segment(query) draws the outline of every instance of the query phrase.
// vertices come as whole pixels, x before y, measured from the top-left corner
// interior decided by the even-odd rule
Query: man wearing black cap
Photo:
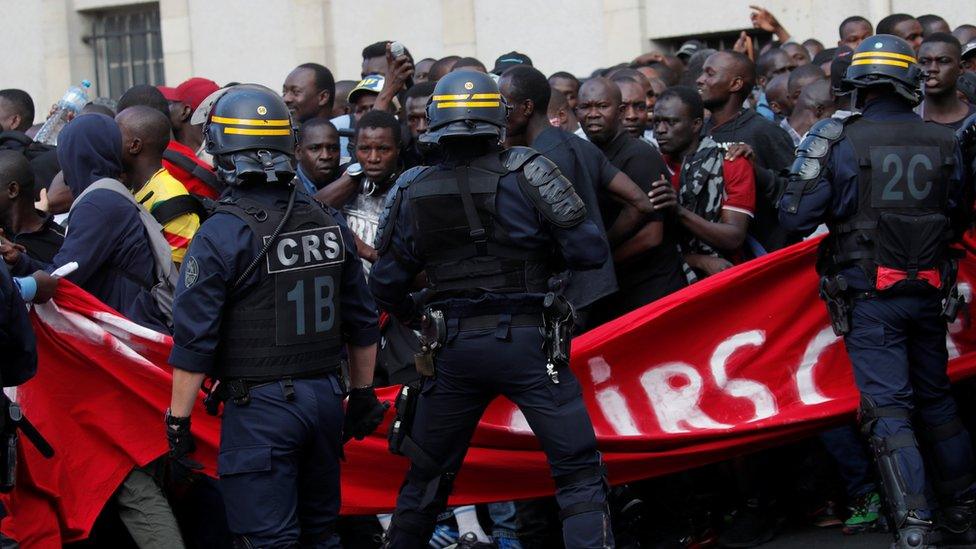
[[[971,41],[963,46],[961,54],[961,64],[963,69],[968,72],[976,73],[976,41]]]
[[[499,76],[508,69],[515,66],[522,65],[533,66],[531,59],[527,55],[514,51],[513,51],[502,55],[496,59],[494,67],[491,71],[491,73]]]
[[[691,56],[692,56],[705,46],[702,43],[696,40],[688,40],[682,44],[675,54],[676,57],[686,64]]]

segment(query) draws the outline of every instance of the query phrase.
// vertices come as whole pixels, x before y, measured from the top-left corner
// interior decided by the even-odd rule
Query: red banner
[[[806,242],[722,273],[576,338],[572,366],[579,380],[613,484],[675,472],[796,439],[851,418],[857,394],[842,343],[829,328],[813,268],[815,242]],[[34,321],[40,356],[39,375],[16,391],[26,413],[56,449],[57,456],[45,461],[30,445],[24,445],[17,490],[3,499],[12,518],[3,522],[3,532],[29,547],[53,545],[85,538],[100,510],[133,466],[145,464],[167,451],[161,417],[169,402],[171,377],[166,361],[172,340],[131,323],[74,286],[63,283],[54,302],[35,308]],[[554,490],[545,458],[520,412],[508,401],[500,398],[489,407],[474,436],[452,498],[454,504],[529,498],[549,494]],[[406,460],[386,452],[386,423],[371,438],[346,445],[342,492],[344,513],[372,513],[391,509],[407,466]],[[957,321],[949,329],[950,370],[955,379],[976,373],[976,334]],[[214,475],[220,422],[197,407],[192,428],[199,444],[196,458]],[[972,293],[971,280],[976,280],[976,262],[970,256],[961,268],[960,288],[968,298]],[[395,388],[381,390],[381,398],[393,400]]]

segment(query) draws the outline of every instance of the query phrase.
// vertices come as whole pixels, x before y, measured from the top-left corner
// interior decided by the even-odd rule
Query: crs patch
[[[283,233],[276,238],[266,256],[267,272],[271,274],[315,268],[343,262],[345,253],[342,236],[338,226],[330,226]],[[265,237],[266,244],[271,237]]]
[[[199,278],[199,268],[197,260],[192,255],[183,263],[183,272],[184,286],[189,289]]]

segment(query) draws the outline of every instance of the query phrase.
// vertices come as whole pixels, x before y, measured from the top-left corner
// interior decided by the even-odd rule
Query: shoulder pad
[[[586,213],[585,206],[571,183],[551,160],[531,149],[527,149],[536,154],[522,163],[520,176],[518,179],[520,186],[542,215],[555,226],[563,228],[573,227],[584,221]]]
[[[779,207],[789,213],[797,213],[802,195],[813,187],[819,179],[826,161],[827,156],[833,144],[840,140],[843,135],[845,126],[859,117],[855,114],[841,118],[828,118],[820,121],[813,125],[798,145],[796,151],[796,157],[790,169],[788,182]]]
[[[501,162],[508,171],[517,171],[527,162],[534,157],[542,154],[530,147],[518,146],[504,150],[501,154]]]
[[[811,127],[807,135],[820,137],[832,141],[838,140],[842,135],[845,124],[855,117],[847,117],[843,119],[833,118],[827,118],[816,123]]]
[[[819,175],[821,162],[819,160],[825,158],[829,152],[832,145],[843,136],[845,125],[857,118],[857,114],[842,119],[836,118],[828,118],[820,121],[813,125],[797,146],[796,159],[790,171],[791,175],[804,175],[803,179],[814,178]],[[813,173],[814,163],[802,160],[817,159],[815,173]]]
[[[392,232],[394,224],[391,220],[397,215],[402,198],[402,193],[415,181],[421,178],[422,174],[433,168],[426,166],[415,166],[399,176],[395,184],[388,192],[385,198],[383,210],[379,218],[376,236],[373,244],[375,249],[381,254],[385,252],[392,238]]]

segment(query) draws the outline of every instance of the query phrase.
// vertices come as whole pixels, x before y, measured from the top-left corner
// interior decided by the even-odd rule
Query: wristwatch
[[[357,178],[361,177],[364,171],[360,163],[353,163],[346,168],[345,174],[353,178]]]

